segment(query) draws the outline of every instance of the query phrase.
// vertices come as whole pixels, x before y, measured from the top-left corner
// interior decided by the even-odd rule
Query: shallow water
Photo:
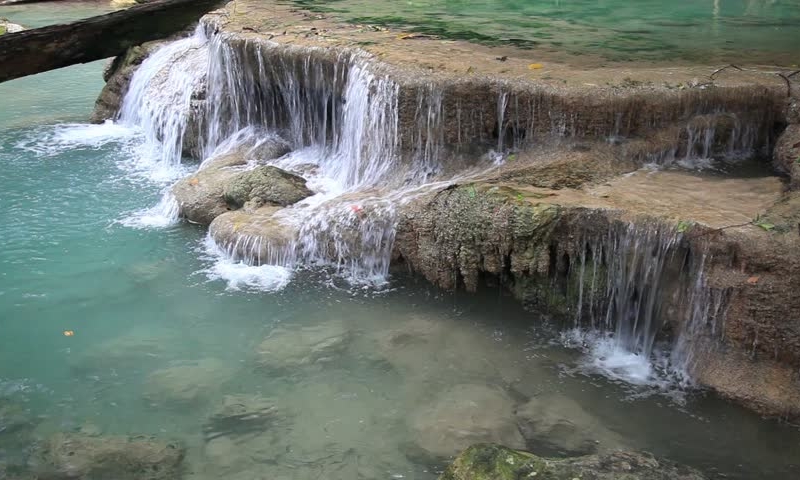
[[[800,4],[794,1],[756,0],[682,0],[667,2],[660,0],[473,0],[467,1],[433,0],[407,1],[379,0],[291,0],[294,4],[364,24],[408,26],[423,32],[493,44],[509,43],[540,51],[565,53],[565,58],[576,61],[576,55],[591,55],[622,61],[658,61],[679,59],[707,62],[725,62],[790,65],[796,63],[797,46],[800,42]]]
[[[651,371],[644,371],[638,386],[630,383],[632,368],[639,372],[650,363],[629,354],[604,349],[601,340],[591,352],[565,347],[559,327],[529,314],[497,289],[474,294],[445,294],[396,272],[386,290],[352,288],[317,272],[298,272],[288,284],[283,270],[232,264],[207,248],[204,230],[183,224],[159,228],[138,228],[144,211],[157,202],[167,179],[154,177],[141,132],[120,125],[84,125],[100,85],[101,62],[0,84],[0,186],[6,206],[0,213],[0,404],[22,405],[35,429],[0,433],[0,464],[25,466],[25,450],[37,439],[58,431],[149,434],[186,443],[191,478],[225,478],[236,473],[291,478],[434,478],[442,463],[422,453],[432,410],[445,422],[449,411],[436,408],[436,401],[471,400],[450,394],[497,392],[518,409],[531,399],[544,423],[568,420],[577,426],[563,435],[541,426],[527,447],[549,456],[589,448],[641,448],[699,468],[717,478],[792,478],[800,453],[800,433],[793,427],[765,420],[702,392],[684,392]],[[225,430],[208,419],[226,395],[256,395],[253,404],[268,398],[276,408],[277,421],[264,431]],[[626,369],[625,382],[608,378],[618,369]],[[233,437],[239,444],[233,450],[225,442]]]

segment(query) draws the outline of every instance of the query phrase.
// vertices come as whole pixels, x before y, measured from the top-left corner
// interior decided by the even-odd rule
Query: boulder
[[[58,480],[78,479],[85,480],[175,480],[181,478],[181,464],[184,457],[184,449],[180,444],[139,436],[132,438],[120,436],[87,436],[79,434],[58,433],[46,440],[34,453],[31,462],[33,470],[39,479]]]
[[[238,153],[232,153],[214,159],[204,164],[200,170],[188,177],[182,179],[172,186],[172,191],[179,205],[180,215],[192,222],[208,226],[215,218],[231,209],[224,200],[224,191],[226,186],[240,171],[229,167],[243,166],[248,162]]]
[[[248,472],[254,476],[261,473],[259,459],[274,458],[287,450],[279,442],[287,433],[288,418],[274,405],[271,399],[252,394],[238,394],[225,396],[203,426],[205,444],[203,448],[203,469],[214,478],[230,478],[231,475]]]
[[[227,212],[215,218],[209,228],[209,233],[216,243],[238,258],[243,258],[258,264],[284,265],[290,262],[293,253],[292,243],[296,237],[297,227],[280,218],[281,207],[266,206],[253,210],[245,209]]]
[[[483,442],[496,442],[516,448],[524,448],[525,442],[514,420],[514,403],[505,392],[489,386],[469,384],[462,384],[450,388],[438,394],[428,405],[424,405],[410,416],[409,427],[416,445],[433,458],[451,457],[473,444]]]
[[[36,423],[28,411],[18,404],[0,397],[0,437],[11,434],[17,433],[24,430],[30,430]]]
[[[247,203],[250,210],[266,205],[287,205],[303,199],[312,194],[305,186],[305,182],[302,178],[272,166],[259,166],[250,170],[245,169],[247,164],[268,162],[286,154],[289,150],[288,144],[281,138],[271,135],[241,145],[225,153],[211,157],[203,162],[197,172],[179,181],[171,189],[178,202],[181,216],[192,222],[209,226],[215,218],[226,212],[240,208]]]
[[[308,327],[289,329],[280,328],[273,330],[269,336],[258,345],[256,352],[258,364],[264,367],[273,369],[296,368],[303,366],[328,362],[340,355],[347,349],[350,339],[350,334],[341,321],[330,321],[325,323]]]
[[[305,179],[273,166],[264,165],[238,174],[227,183],[224,190],[224,199],[231,208],[237,209],[249,204],[253,209],[266,205],[287,206],[298,202],[314,194],[306,186]]]
[[[218,388],[220,384],[229,378],[233,372],[231,368],[219,360],[211,358],[194,361],[186,361],[172,362],[168,367],[152,372],[147,378],[144,388],[143,395],[145,399],[154,404],[159,405],[166,403],[181,407],[195,405],[205,400],[210,393]]]
[[[785,130],[776,143],[773,155],[773,163],[775,168],[782,173],[789,175],[790,179],[790,187],[797,190],[800,186],[800,124],[791,124]]]
[[[448,384],[459,383],[501,383],[505,385],[516,384],[525,372],[525,366],[516,361],[510,351],[496,349],[496,341],[474,327],[443,316],[439,317],[412,314],[403,321],[392,322],[392,328],[375,332],[367,337],[372,343],[364,348],[375,353],[371,355],[375,360],[388,362],[407,382],[408,394],[429,396],[428,390],[415,388],[446,377]]]
[[[478,444],[470,447],[460,454],[438,479],[441,480],[514,480],[526,478],[542,480],[704,480],[703,476],[696,470],[658,459],[647,453],[631,452],[616,452],[608,454],[558,459],[550,459],[498,445],[488,444]]]
[[[156,361],[168,352],[176,337],[172,331],[165,329],[157,329],[149,327],[134,327],[126,333],[89,346],[79,351],[74,351],[69,360],[70,367],[77,372],[83,373],[116,370],[122,371],[128,369],[140,368],[143,364]]]
[[[605,427],[602,423],[573,400],[563,396],[543,395],[533,398],[516,410],[517,422],[529,449],[543,455],[564,456],[584,455],[618,448],[624,444],[623,437]]]
[[[203,428],[204,435],[207,442],[223,437],[235,438],[243,435],[266,431],[280,422],[278,409],[270,399],[252,394],[238,394],[236,395],[225,395],[217,408],[210,416]]]

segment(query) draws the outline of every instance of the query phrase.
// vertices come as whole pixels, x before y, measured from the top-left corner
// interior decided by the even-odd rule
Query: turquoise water
[[[546,398],[542,416],[574,422],[576,429],[564,439],[556,434],[530,440],[530,449],[556,455],[577,441],[589,439],[603,448],[641,448],[702,469],[713,478],[791,478],[800,466],[800,434],[794,427],[764,420],[703,392],[685,392],[657,380],[640,386],[614,382],[596,373],[582,351],[564,347],[556,327],[525,312],[497,289],[474,295],[442,293],[397,272],[387,290],[355,289],[335,282],[318,272],[302,272],[282,291],[267,291],[260,280],[272,272],[228,263],[206,246],[204,230],[186,224],[144,229],[142,219],[170,181],[161,171],[156,176],[139,132],[115,125],[92,126],[84,124],[101,85],[102,61],[0,84],[0,187],[5,205],[0,215],[0,410],[9,405],[25,413],[29,427],[7,431],[0,414],[0,466],[26,470],[26,451],[38,440],[60,431],[129,435],[148,434],[186,444],[190,479],[219,479],[241,474],[248,478],[386,478],[433,479],[443,464],[414,452],[421,435],[415,422],[436,400],[459,385],[505,392],[518,405],[530,398]],[[269,398],[279,413],[282,426],[253,438],[241,438],[235,451],[226,451],[204,436],[203,429],[225,395],[244,394]],[[302,346],[321,334],[341,341],[306,363]]]
[[[800,3],[789,0],[469,0],[291,0],[294,4],[319,11],[331,13],[345,19],[366,24],[404,26],[423,32],[493,44],[510,43],[547,54],[560,53],[572,61],[586,55],[625,61],[664,61],[739,62],[787,65],[797,64],[800,51]]]

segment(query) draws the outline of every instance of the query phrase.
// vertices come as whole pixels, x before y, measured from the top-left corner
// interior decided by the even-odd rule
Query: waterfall
[[[567,343],[588,347],[591,369],[632,383],[663,386],[675,379],[684,384],[689,382],[699,345],[712,344],[719,340],[730,295],[730,291],[712,288],[708,283],[707,272],[709,257],[701,244],[692,248],[674,226],[653,222],[632,223],[619,222],[611,224],[605,233],[584,232],[578,241],[573,264],[567,266],[567,296],[575,299],[574,327],[563,336]],[[658,340],[668,323],[671,327],[672,349],[658,348]]]
[[[118,116],[119,124],[140,128],[145,138],[143,157],[161,168],[174,168],[179,166],[187,140],[186,134],[194,115],[192,101],[202,94],[205,83],[205,72],[208,61],[207,38],[202,27],[198,27],[192,36],[166,44],[147,57],[133,75]]]

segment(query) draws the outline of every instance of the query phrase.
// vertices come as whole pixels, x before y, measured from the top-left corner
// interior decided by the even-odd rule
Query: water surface
[[[427,33],[491,44],[512,44],[549,54],[560,53],[566,59],[578,61],[580,56],[598,56],[609,60],[632,61],[656,61],[739,62],[788,65],[796,64],[800,40],[800,3],[789,0],[541,0],[421,0],[404,1],[384,0],[291,0],[294,4],[363,24],[402,26]]]

